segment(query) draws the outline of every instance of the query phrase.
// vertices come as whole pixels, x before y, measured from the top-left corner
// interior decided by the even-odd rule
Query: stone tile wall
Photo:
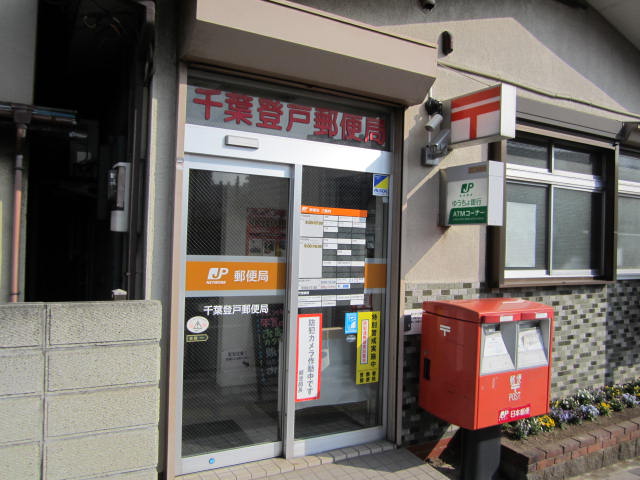
[[[113,478],[137,480],[157,480],[158,443],[161,317],[160,303],[153,301],[130,301],[45,304],[22,303],[0,306],[0,472],[2,477],[14,480],[75,480]]]
[[[517,297],[553,306],[555,313],[552,378],[552,389],[551,394],[553,398],[566,396],[583,387],[625,382],[640,376],[640,280],[628,280],[609,285],[591,286],[510,288],[506,289],[491,289],[479,283],[433,284],[407,284],[405,288],[405,309],[421,309],[423,301],[504,297]],[[406,335],[404,341],[403,443],[421,443],[452,435],[452,428],[425,412],[417,405],[419,365],[419,335]]]

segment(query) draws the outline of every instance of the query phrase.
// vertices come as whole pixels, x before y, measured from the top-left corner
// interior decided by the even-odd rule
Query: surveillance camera
[[[448,147],[451,133],[450,129],[442,130],[430,144],[430,148],[435,152],[440,153],[445,153]]]
[[[441,123],[443,119],[442,115],[438,113],[435,113],[427,123],[425,127],[427,131],[431,132],[435,130]]]
[[[436,0],[419,0],[420,5],[423,9],[428,10],[430,10],[434,8],[436,4]]]
[[[423,166],[435,166],[439,164],[441,158],[447,155],[449,148],[448,148],[451,135],[450,129],[444,129],[426,146],[421,149],[421,161]]]

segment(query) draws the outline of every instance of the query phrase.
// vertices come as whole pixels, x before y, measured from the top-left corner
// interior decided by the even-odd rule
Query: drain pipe
[[[12,303],[18,302],[20,293],[19,288],[20,242],[22,207],[24,156],[23,152],[27,133],[27,127],[31,120],[32,111],[28,109],[14,110],[14,120],[16,127],[16,145],[14,171],[13,219],[12,230],[11,270],[10,283],[9,302]]]

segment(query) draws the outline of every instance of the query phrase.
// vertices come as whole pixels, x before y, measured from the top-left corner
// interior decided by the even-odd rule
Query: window
[[[640,278],[640,154],[624,153],[619,154],[618,165],[619,180],[618,185],[618,229],[617,260],[618,276]]]
[[[516,140],[507,141],[506,197],[504,279],[575,277],[599,277],[605,271],[604,237],[605,213],[604,155],[602,150],[544,138],[519,136]]]

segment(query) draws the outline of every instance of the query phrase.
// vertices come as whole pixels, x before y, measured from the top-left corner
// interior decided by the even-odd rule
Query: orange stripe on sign
[[[500,110],[500,102],[494,102],[462,110],[451,114],[451,121],[453,122],[468,118],[470,119],[469,132],[469,138],[474,140],[477,136],[477,123],[479,115]]]
[[[464,118],[475,117],[482,114],[487,113],[494,111],[500,110],[500,102],[492,102],[475,107],[459,111],[451,114],[451,121],[455,121],[460,120]]]
[[[383,264],[365,263],[365,279],[364,288],[386,288],[387,270],[387,265]]]
[[[186,291],[242,290],[277,290],[285,288],[286,280],[286,263],[248,262],[234,262],[186,261]]]
[[[368,213],[367,210],[337,208],[325,207],[311,206],[301,205],[301,213],[324,215],[346,216],[366,218]]]
[[[500,86],[481,91],[470,95],[455,99],[451,100],[451,108],[457,108],[474,103],[489,99],[495,97],[500,96]]]

